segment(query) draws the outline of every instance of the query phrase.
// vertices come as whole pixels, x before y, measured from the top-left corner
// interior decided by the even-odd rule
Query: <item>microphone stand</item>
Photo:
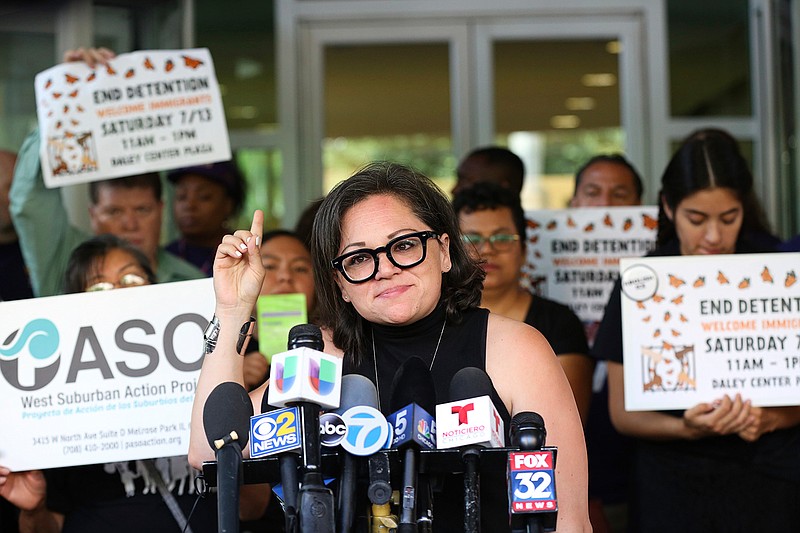
[[[238,441],[238,434],[232,430],[228,435],[213,442],[216,448],[216,458],[218,466],[217,475],[218,497],[218,532],[223,533],[238,533],[240,528],[239,509],[239,502],[240,486],[243,475],[242,450]]]
[[[303,448],[305,469],[298,495],[299,525],[299,533],[335,533],[334,500],[332,491],[325,486],[320,468],[321,460],[321,454],[319,420],[320,406],[309,402],[298,402],[303,432],[304,444]]]
[[[478,467],[480,452],[478,447],[471,446],[462,451],[462,457],[465,465],[464,480],[464,509],[465,513],[464,518],[464,529],[465,533],[478,533],[480,530],[480,487]]]

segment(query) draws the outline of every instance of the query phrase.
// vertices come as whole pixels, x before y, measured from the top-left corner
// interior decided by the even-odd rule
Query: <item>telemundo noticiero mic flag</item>
[[[0,325],[0,392],[5,407],[0,412],[0,426],[4,435],[0,442],[0,462],[14,471],[183,455],[188,451],[190,413],[203,356],[203,332],[213,312],[214,297],[211,278],[101,292],[83,293],[0,303],[0,311],[4,319]]]
[[[40,157],[45,186],[52,188],[73,184],[229,160],[231,156],[228,132],[219,88],[210,52],[205,48],[180,50],[148,50],[119,55],[103,65],[91,68],[84,62],[63,63],[40,73],[34,78],[40,138]]]

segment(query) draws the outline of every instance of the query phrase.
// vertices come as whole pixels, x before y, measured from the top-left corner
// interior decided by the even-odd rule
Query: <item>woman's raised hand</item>
[[[246,308],[248,313],[253,309],[259,295],[265,273],[259,250],[262,236],[264,215],[262,210],[255,210],[250,230],[236,230],[233,235],[225,235],[217,250],[214,263],[214,286],[218,311],[225,309]]]

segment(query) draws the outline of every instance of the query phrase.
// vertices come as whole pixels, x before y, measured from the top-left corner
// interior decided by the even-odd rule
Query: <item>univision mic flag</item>
[[[269,406],[283,407],[292,402],[311,402],[319,405],[324,409],[334,409],[339,407],[341,391],[342,360],[337,357],[305,347],[301,347],[273,355],[270,367],[270,383],[268,399]]]

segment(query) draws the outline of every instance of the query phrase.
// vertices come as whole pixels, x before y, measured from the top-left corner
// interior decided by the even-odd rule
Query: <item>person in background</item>
[[[71,225],[59,189],[49,189],[44,186],[39,155],[40,133],[37,128],[25,140],[20,151],[10,192],[10,211],[18,234],[23,256],[28,267],[35,296],[51,296],[60,292],[67,261],[73,249],[91,236],[87,233]],[[198,269],[160,247],[160,237],[163,209],[161,180],[155,172],[89,183],[89,216],[93,235],[110,233],[127,240],[142,251],[154,267],[159,283],[201,278],[204,274]],[[104,49],[81,50],[65,52],[64,61],[85,61],[91,66],[113,58],[113,53]]]
[[[196,266],[208,276],[212,273],[213,262],[216,246],[224,234],[228,232],[226,228],[230,220],[239,213],[244,201],[244,180],[241,173],[233,161],[221,162],[178,169],[168,172],[167,179],[174,184],[173,216],[181,237],[166,245],[166,250]]]
[[[391,383],[400,364],[412,353],[425,356],[440,398],[445,398],[452,376],[464,366],[484,368],[494,385],[493,399],[505,422],[520,411],[537,411],[547,423],[548,443],[558,447],[557,477],[559,496],[558,527],[563,531],[589,531],[585,451],[579,416],[566,377],[545,338],[533,328],[479,308],[483,272],[466,250],[459,236],[458,221],[447,198],[431,180],[402,165],[384,163],[369,165],[335,187],[324,199],[315,219],[312,245],[319,323],[324,327],[325,351],[344,358],[344,373],[359,373],[377,381],[379,404],[385,414],[390,408]],[[217,384],[224,381],[242,382],[242,359],[237,353],[236,340],[258,296],[264,274],[259,249],[264,214],[256,210],[251,227],[222,238],[214,265],[215,311],[220,324],[219,339],[211,355],[204,359],[193,408],[190,460],[195,466],[212,456],[204,435],[202,412],[206,399]],[[436,496],[438,531],[460,530],[463,523],[463,494],[454,488]],[[508,504],[502,490],[490,490],[483,481],[482,507],[492,500],[498,505],[482,512],[485,531],[507,531]],[[265,385],[249,393],[255,409],[259,408]],[[449,513],[442,504],[448,497],[457,503]]]
[[[262,262],[265,274],[259,295],[300,293],[304,294],[306,299],[308,321],[313,323],[313,317],[316,301],[314,286],[313,265],[310,253],[298,235],[290,231],[279,229],[264,233],[260,250]],[[254,333],[244,359],[244,386],[250,391],[265,382],[269,372],[269,364],[265,356],[259,352],[257,333]]]
[[[488,146],[475,149],[466,156],[459,164],[457,168],[457,181],[452,191],[453,196],[462,189],[470,186],[474,183],[488,181],[510,189],[519,197],[523,187],[525,174],[524,163],[516,154],[505,148],[497,146]]]
[[[635,438],[632,531],[800,531],[800,407],[758,408],[740,395],[712,398],[684,411],[625,411],[620,282],[616,283],[592,350],[595,357],[608,360],[610,414],[615,427],[624,434]],[[667,165],[662,177],[657,246],[652,256],[714,255],[768,251],[749,238],[767,231],[761,221],[761,210],[753,190],[753,177],[734,140],[725,132],[713,129],[698,130],[687,138]],[[742,487],[758,487],[758,505],[753,505],[753,493]]]
[[[643,189],[642,179],[633,165],[622,154],[600,154],[589,159],[577,172],[575,176],[575,190],[568,206],[575,207],[633,206],[641,204]]]
[[[145,485],[147,479],[154,480],[154,470],[159,472],[161,485],[175,487],[170,494],[177,501],[184,518],[190,513],[197,497],[194,491],[193,473],[184,456],[166,458],[15,472],[0,466],[0,495],[20,508],[19,526],[22,533],[88,533],[97,532],[180,531],[183,526],[168,508],[161,491]],[[138,248],[111,233],[90,238],[75,248],[69,259],[63,282],[64,293],[92,292],[149,285],[157,281],[146,255]],[[216,500],[207,497],[196,505],[190,523],[195,533],[216,531]]]
[[[294,228],[294,232],[304,243],[306,247],[310,249],[313,225],[315,216],[324,198],[319,198],[308,204],[301,214]]]
[[[25,263],[23,259],[18,237],[12,221],[9,209],[9,191],[12,180],[14,167],[16,160],[16,154],[10,151],[0,150],[0,301],[9,301],[34,297]]]
[[[480,182],[458,191],[453,200],[453,207],[459,218],[461,233],[468,250],[483,268],[485,275],[480,304],[492,312],[523,322],[537,329],[547,339],[558,358],[570,383],[582,420],[586,420],[591,394],[591,382],[594,362],[588,355],[588,347],[582,323],[566,305],[535,295],[522,287],[519,282],[525,260],[526,225],[523,210],[518,196],[510,190],[490,182]]]
[[[585,426],[585,431],[589,461],[589,495],[590,517],[595,533],[627,531],[631,445],[631,438],[620,435],[613,427],[608,411],[607,367],[605,361],[598,361],[594,371],[591,404]],[[576,173],[574,193],[569,205],[574,208],[593,207],[620,207],[641,205],[643,186],[641,176],[634,166],[621,154],[600,154],[589,159]],[[590,343],[594,338],[599,322],[584,323]]]

